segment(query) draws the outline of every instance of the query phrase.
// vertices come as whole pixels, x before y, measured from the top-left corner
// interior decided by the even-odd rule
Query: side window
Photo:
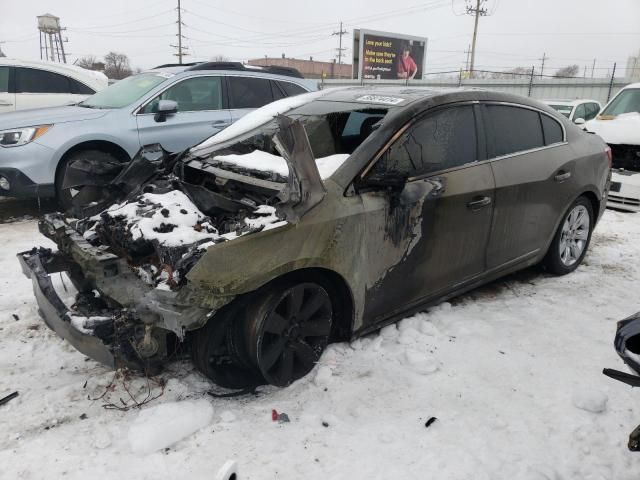
[[[71,92],[75,94],[87,95],[91,95],[96,93],[94,90],[78,81],[74,79],[69,77],[68,79],[70,83],[71,88]]]
[[[228,76],[229,89],[229,93],[231,108],[239,109],[246,108],[258,108],[272,102],[273,96],[269,80],[251,77],[242,77]]]
[[[585,120],[590,120],[596,117],[600,109],[599,105],[595,103],[589,103],[587,104],[586,105],[586,113]]]
[[[70,84],[68,78],[59,74],[42,70],[29,68],[15,68],[16,93],[60,93],[68,94],[72,93]]]
[[[308,93],[305,89],[298,85],[290,82],[278,81],[278,83],[286,94],[288,96],[293,96],[304,93]]]
[[[499,105],[487,105],[487,111],[493,134],[493,151],[491,157],[497,157],[544,146],[544,141],[540,117],[537,111],[527,109],[518,107]]]
[[[196,77],[185,80],[173,85],[145,106],[141,113],[156,113],[159,100],[172,100],[178,103],[178,112],[218,110],[222,108],[222,85],[221,77],[213,76],[211,77]]]
[[[376,177],[380,176],[415,177],[477,161],[477,148],[474,112],[472,106],[462,106],[441,110],[427,115],[408,128],[404,133],[379,160],[371,171],[370,176]]]
[[[579,118],[586,119],[587,114],[586,110],[585,105],[584,103],[577,106],[575,112],[573,116],[573,121],[577,120]]]
[[[541,117],[544,134],[545,144],[548,145],[561,142],[564,140],[562,127],[557,121],[546,115],[542,114],[541,113]]]
[[[5,93],[9,91],[9,67],[0,67],[0,92]]]

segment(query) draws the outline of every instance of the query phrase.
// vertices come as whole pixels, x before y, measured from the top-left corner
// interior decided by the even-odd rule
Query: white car
[[[597,134],[610,146],[612,155],[612,176],[607,205],[614,208],[635,212],[640,211],[640,82],[626,86],[608,103],[597,117],[585,124],[586,131]]]
[[[72,65],[39,61],[27,61],[4,58],[0,58],[0,113],[4,113],[19,110],[57,106],[79,102],[108,86],[108,79],[103,73],[85,69]]]
[[[544,100],[542,101],[563,115],[577,125],[582,127],[586,122],[596,117],[601,108],[601,104],[597,100],[583,99],[577,100]]]

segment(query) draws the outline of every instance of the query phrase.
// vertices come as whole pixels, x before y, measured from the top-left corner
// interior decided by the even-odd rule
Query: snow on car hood
[[[587,131],[592,132],[600,136],[607,144],[621,144],[640,145],[640,113],[636,112],[629,112],[631,113],[620,114],[609,120],[605,120],[597,118],[586,123],[585,127]]]
[[[280,156],[272,154],[260,150],[256,150],[247,154],[238,154],[218,155],[214,156],[212,160],[233,164],[243,168],[261,171],[272,172],[287,178],[289,170],[286,160]],[[350,154],[335,154],[325,157],[317,158],[316,163],[320,176],[323,180],[330,177],[346,160]]]
[[[124,228],[130,235],[133,241],[139,240],[156,241],[163,247],[177,247],[189,245],[204,241],[208,241],[203,247],[222,241],[231,240],[255,230],[272,228],[286,224],[277,217],[274,207],[265,205],[258,206],[253,213],[246,216],[243,220],[247,228],[243,231],[220,232],[216,225],[211,224],[216,221],[204,215],[182,191],[174,190],[165,193],[144,193],[136,199],[111,206],[95,219],[100,221],[101,217],[106,216],[123,223]]]

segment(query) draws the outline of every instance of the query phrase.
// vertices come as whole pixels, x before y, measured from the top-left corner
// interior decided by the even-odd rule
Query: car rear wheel
[[[574,271],[581,263],[588,249],[594,224],[592,204],[586,197],[579,197],[571,206],[563,218],[553,239],[544,261],[544,265],[548,271],[558,275],[563,275]]]
[[[125,164],[111,154],[98,150],[84,150],[73,153],[63,160],[56,175],[56,192],[58,201],[62,209],[69,210],[75,207],[80,208],[88,205],[93,202],[99,202],[104,198],[105,188],[120,172]]]

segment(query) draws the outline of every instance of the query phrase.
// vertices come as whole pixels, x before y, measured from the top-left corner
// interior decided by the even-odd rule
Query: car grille
[[[613,194],[609,191],[608,200],[609,202],[615,204],[625,205],[629,206],[640,207],[640,198],[635,198],[625,197]]]
[[[636,145],[632,145],[610,144],[613,158],[612,163],[612,168],[622,168],[636,171],[640,171],[640,146]]]

